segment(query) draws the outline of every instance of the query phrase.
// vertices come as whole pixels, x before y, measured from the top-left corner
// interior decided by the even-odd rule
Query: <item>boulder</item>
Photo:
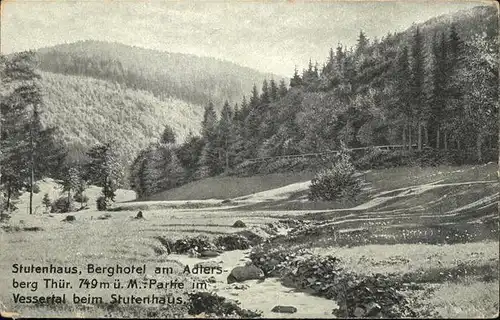
[[[138,219],[144,219],[144,217],[142,211],[139,211],[136,216],[135,218]]]
[[[232,226],[232,227],[237,228],[245,228],[246,226],[246,225],[243,221],[239,220],[237,220]]]
[[[295,313],[297,312],[297,308],[293,306],[283,306],[279,305],[274,307],[273,306],[272,312],[281,313]]]
[[[259,268],[252,264],[250,265],[236,267],[232,270],[227,279],[228,284],[230,284],[236,282],[243,282],[247,280],[256,280],[263,279],[264,277],[264,272]]]

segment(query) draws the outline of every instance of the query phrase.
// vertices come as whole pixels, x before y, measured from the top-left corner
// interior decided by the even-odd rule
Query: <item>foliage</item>
[[[226,103],[208,100],[203,119],[201,137],[192,137],[176,149],[185,171],[184,183],[194,180],[224,174],[254,175],[260,173],[307,170],[317,165],[311,157],[284,159],[279,156],[323,153],[338,150],[343,140],[349,148],[399,145],[400,149],[393,151],[368,150],[356,163],[357,168],[376,168],[405,165],[436,165],[444,163],[483,163],[491,160],[491,155],[498,153],[498,133],[496,128],[498,115],[498,46],[496,37],[498,18],[493,7],[476,7],[466,14],[457,13],[450,17],[440,17],[412,27],[402,33],[390,33],[378,40],[371,40],[361,30],[355,48],[349,49],[340,44],[331,50],[322,68],[311,61],[303,70],[295,69],[288,88],[282,81],[278,87],[274,81],[263,80],[260,90],[255,83],[246,98],[233,107]],[[316,182],[336,185],[341,175],[330,170],[318,175]],[[260,161],[252,161],[256,158],[266,158]],[[222,110],[219,116],[215,110]]]
[[[86,176],[86,180],[95,185],[102,187],[102,193],[106,200],[107,201],[114,201],[115,193],[116,190],[122,181],[123,177],[123,170],[119,156],[116,150],[117,148],[115,143],[108,142],[105,144],[100,144],[95,146],[88,151],[88,155],[91,161],[85,165]]]
[[[361,180],[356,175],[355,169],[350,159],[350,157],[344,149],[340,154],[338,159],[330,168],[322,170],[312,179],[309,191],[309,200],[319,200],[332,201],[340,199],[348,199],[357,196],[361,191]]]
[[[42,203],[44,206],[47,212],[49,211],[52,205],[52,201],[49,196],[48,193],[45,193],[43,199],[42,198]]]
[[[176,141],[176,135],[174,131],[171,127],[167,125],[162,133],[160,142],[164,144],[175,143]]]
[[[45,99],[46,111],[42,119],[43,124],[50,124],[59,128],[59,136],[70,151],[76,153],[75,157],[81,159],[86,158],[86,153],[90,147],[100,143],[106,143],[112,138],[120,145],[117,151],[125,166],[130,164],[137,153],[152,142],[158,140],[165,128],[167,122],[180,140],[184,140],[189,131],[198,132],[202,115],[200,107],[174,98],[159,99],[148,92],[122,86],[116,83],[108,82],[87,77],[81,77],[45,72],[41,72],[42,78],[41,84]],[[68,112],[68,106],[71,106],[71,112]]]
[[[177,155],[175,146],[170,144],[163,144],[151,144],[148,149],[142,151],[137,157],[131,167],[130,181],[130,185],[140,198],[146,197],[164,190],[170,189],[180,185],[184,178],[185,174]]]
[[[6,198],[6,207],[12,210],[11,201],[17,197],[25,185],[30,193],[30,215],[33,208],[32,203],[33,193],[37,188],[33,186],[36,180],[55,173],[64,157],[64,151],[59,145],[55,138],[56,129],[42,126],[41,117],[45,108],[40,81],[40,75],[35,71],[36,62],[34,52],[23,52],[14,54],[7,58],[1,56],[0,63],[0,75],[2,79],[2,87],[0,109],[2,125],[0,135],[1,150],[0,159],[1,164],[0,183]]]
[[[97,198],[96,202],[97,210],[100,211],[104,211],[108,209],[111,205],[110,201],[105,197],[103,196],[101,196]]]
[[[36,194],[40,192],[40,188],[37,184],[33,184],[33,186],[32,190],[34,194]]]
[[[75,209],[72,199],[65,196],[61,197],[60,197],[53,202],[51,208],[51,213],[65,213],[74,211]]]

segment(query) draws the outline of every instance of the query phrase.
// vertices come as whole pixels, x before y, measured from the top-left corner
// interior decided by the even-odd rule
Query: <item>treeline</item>
[[[311,62],[301,73],[296,69],[288,87],[282,82],[264,81],[260,91],[254,86],[249,98],[234,106],[224,103],[219,117],[212,102],[206,106],[200,137],[192,137],[180,146],[162,143],[151,146],[140,154],[132,166],[131,185],[142,197],[194,180],[223,173],[230,174],[247,159],[337,150],[342,142],[351,147],[399,144],[421,150],[427,147],[461,154],[461,162],[483,163],[498,154],[498,45],[495,33],[489,32],[461,35],[453,24],[440,28],[422,28],[415,26],[405,33],[389,34],[381,39],[370,40],[361,31],[354,49],[340,45],[331,50],[326,62],[321,65]]]
[[[148,91],[154,94],[156,98],[165,99],[172,97],[192,103],[202,105],[211,100],[222,104],[224,100],[234,101],[239,100],[244,93],[251,89],[252,84],[267,76],[254,70],[211,58],[205,58],[175,53],[168,53],[128,46],[116,43],[110,43],[98,41],[81,41],[76,43],[61,45],[39,50],[37,54],[39,58],[41,70],[68,75],[86,76],[118,83],[131,89]]]

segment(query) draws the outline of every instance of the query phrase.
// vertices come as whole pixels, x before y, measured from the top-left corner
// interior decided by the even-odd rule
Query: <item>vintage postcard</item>
[[[9,0],[1,2],[0,112],[0,315],[11,318],[287,318],[492,318],[499,313],[499,7],[496,1],[211,1],[62,1]]]

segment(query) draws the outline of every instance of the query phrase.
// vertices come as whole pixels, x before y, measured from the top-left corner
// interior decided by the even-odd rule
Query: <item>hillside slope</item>
[[[239,102],[243,96],[250,92],[254,83],[260,85],[265,78],[281,78],[271,74],[267,74],[229,62],[216,59],[185,54],[164,52],[116,43],[88,40],[40,49],[36,52],[40,61],[39,69],[46,71],[68,75],[81,75],[116,82],[126,86],[151,92],[157,97],[172,97],[198,104],[205,104],[211,99],[217,107],[222,107],[222,103],[227,99],[231,102]]]
[[[199,125],[202,116],[200,107],[175,99],[160,100],[154,97],[151,93],[142,91],[129,89],[110,82],[84,77],[68,76],[46,72],[42,72],[42,87],[46,108],[43,114],[43,120],[45,124],[58,127],[62,134],[62,138],[67,145],[71,145],[77,149],[84,149],[97,143],[115,139],[121,146],[120,151],[128,162],[135,156],[136,152],[158,138],[166,125],[170,126],[177,132],[179,142],[191,131],[195,134],[199,129]]]

